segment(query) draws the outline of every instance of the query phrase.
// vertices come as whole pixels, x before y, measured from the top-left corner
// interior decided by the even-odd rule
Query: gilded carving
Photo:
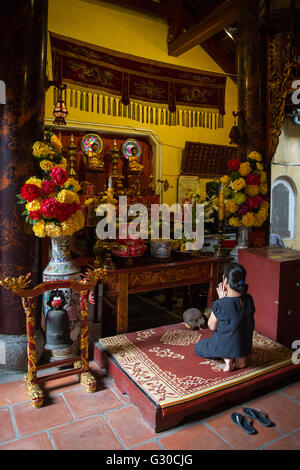
[[[96,390],[96,380],[94,376],[88,371],[89,372],[85,372],[80,375],[80,381],[81,385],[85,388],[86,392],[90,393],[94,393]]]
[[[269,115],[270,117],[268,134],[269,134],[268,158],[271,159],[275,153],[278,143],[281,130],[285,115],[285,102],[288,91],[288,82],[292,68],[291,51],[292,53],[291,34],[278,34],[269,41],[268,54],[268,95]]]
[[[25,385],[28,397],[31,401],[32,406],[36,408],[41,408],[43,404],[44,396],[43,392],[37,383],[32,383],[27,373],[24,377]]]
[[[208,264],[206,265],[185,267],[183,268],[170,268],[167,270],[154,271],[137,273],[138,272],[129,273],[129,277],[128,279],[129,285],[129,289],[138,286],[147,286],[152,285],[163,284],[172,282],[176,282],[193,279],[200,279],[198,280],[208,279],[210,276],[210,265]]]

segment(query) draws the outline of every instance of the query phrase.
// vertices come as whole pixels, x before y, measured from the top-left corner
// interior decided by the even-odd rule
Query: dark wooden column
[[[0,270],[0,277],[17,276],[31,271],[34,285],[40,281],[41,272],[40,265],[40,242],[25,225],[25,219],[21,215],[24,206],[17,205],[16,195],[27,178],[36,175],[36,170],[32,155],[32,145],[34,141],[43,139],[43,127],[46,73],[46,50],[47,28],[48,0],[0,0],[0,79],[5,81],[6,89],[6,104],[0,106]],[[0,287],[0,334],[9,335],[25,335],[25,316],[19,298]]]
[[[238,107],[242,112],[239,116],[239,127],[244,136],[244,140],[239,149],[240,156],[243,160],[251,150],[256,150],[265,155],[266,127],[266,120],[265,115],[266,105],[265,101],[266,77],[266,43],[264,34],[260,32],[260,12],[259,8],[260,4],[259,0],[245,0],[237,2],[238,8],[238,26],[237,49],[238,77]]]

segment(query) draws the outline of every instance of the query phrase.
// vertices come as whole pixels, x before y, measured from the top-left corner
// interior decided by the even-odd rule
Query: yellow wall
[[[167,36],[168,24],[163,20],[148,16],[104,2],[91,0],[49,0],[49,18],[48,27],[49,31],[57,33],[100,46],[153,60],[215,72],[223,73],[222,69],[212,60],[200,46],[196,47],[176,58],[168,55],[167,46]],[[171,126],[140,123],[127,118],[86,112],[73,108],[69,108],[69,120],[105,125],[121,126],[132,130],[133,134],[135,129],[144,129],[151,130],[157,137],[162,144],[162,179],[167,178],[173,188],[164,194],[164,202],[172,203],[176,201],[177,193],[177,182],[180,171],[182,152],[186,141],[203,142],[229,145],[228,135],[233,123],[232,111],[237,109],[237,87],[231,79],[227,78],[225,106],[224,128],[216,130],[201,128],[188,128],[180,126]],[[51,88],[46,97],[46,118],[52,119],[53,103]]]

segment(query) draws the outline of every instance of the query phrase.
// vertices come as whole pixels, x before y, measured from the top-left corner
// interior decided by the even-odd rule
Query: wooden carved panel
[[[193,280],[197,279],[199,282],[204,281],[208,282],[210,278],[210,263],[196,266],[184,267],[176,267],[167,269],[163,269],[158,271],[144,272],[139,273],[135,272],[129,274],[128,283],[129,281],[129,290],[134,289],[138,287],[144,287],[155,286],[159,285],[163,287],[163,285],[177,282]]]

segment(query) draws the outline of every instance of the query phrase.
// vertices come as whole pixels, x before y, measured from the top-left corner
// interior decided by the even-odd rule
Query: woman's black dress
[[[252,349],[252,342],[254,326],[254,315],[255,309],[253,300],[251,294],[246,294],[241,297],[224,297],[212,303],[212,311],[218,320],[217,327],[210,338],[198,341],[195,346],[195,353],[201,357],[210,358],[239,358],[244,357],[251,353]],[[240,300],[242,300],[242,307],[240,301]]]

